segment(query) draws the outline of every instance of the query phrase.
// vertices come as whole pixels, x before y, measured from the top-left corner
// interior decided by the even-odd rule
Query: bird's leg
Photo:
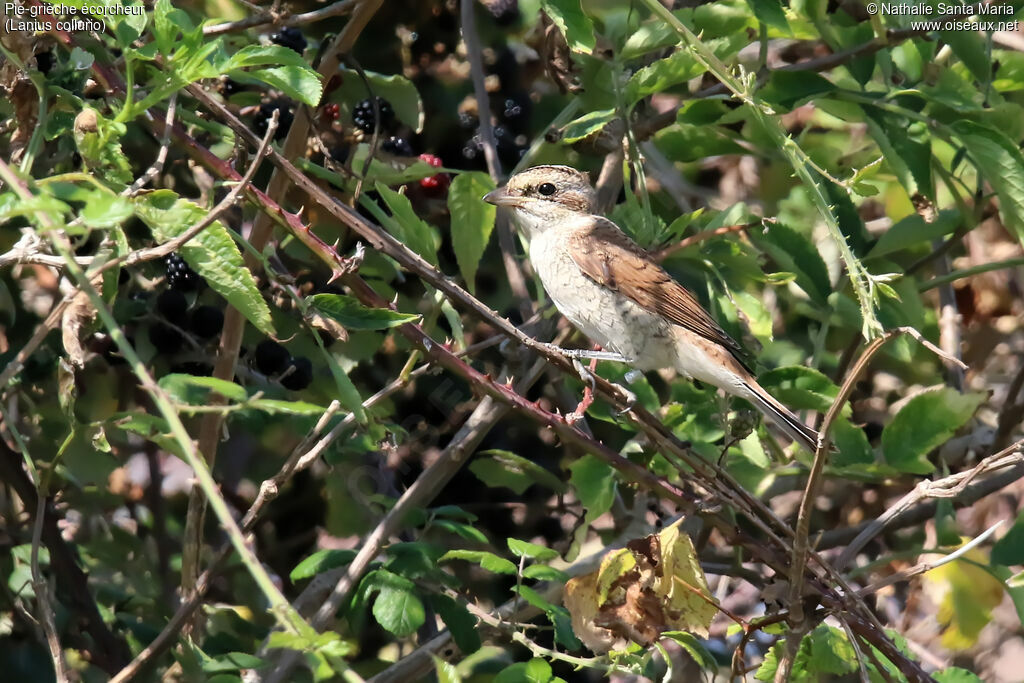
[[[580,376],[586,384],[582,398],[575,410],[566,415],[566,421],[573,424],[583,418],[587,409],[593,404],[594,400],[593,392],[596,387],[596,381],[594,377],[598,360],[596,357],[591,359],[589,370],[584,368],[578,359],[573,359],[573,364]]]

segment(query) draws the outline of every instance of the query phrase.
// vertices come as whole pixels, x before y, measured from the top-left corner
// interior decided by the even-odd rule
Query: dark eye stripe
[[[557,188],[551,183],[542,183],[538,188],[538,190],[541,195],[548,196],[555,194]]]

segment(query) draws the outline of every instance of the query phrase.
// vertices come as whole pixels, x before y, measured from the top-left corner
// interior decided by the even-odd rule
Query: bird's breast
[[[645,370],[676,366],[676,346],[671,323],[662,317],[648,311],[618,292],[589,279],[575,263],[567,247],[567,236],[554,229],[548,229],[530,239],[530,260],[551,300],[563,315],[593,341],[632,360],[635,367]]]

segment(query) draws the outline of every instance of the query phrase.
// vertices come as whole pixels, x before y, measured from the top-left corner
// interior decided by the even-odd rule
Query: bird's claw
[[[591,390],[596,390],[596,380],[591,372],[576,358],[572,358],[572,363],[580,378],[584,383],[588,384]]]
[[[619,384],[613,384],[625,397],[625,408],[618,412],[618,415],[623,415],[631,411],[637,403],[638,399],[637,395]]]

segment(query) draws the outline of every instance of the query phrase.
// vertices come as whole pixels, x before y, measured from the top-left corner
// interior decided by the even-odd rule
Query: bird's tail
[[[750,395],[745,397],[750,401],[767,417],[792,438],[813,453],[817,449],[818,433],[806,425],[790,411],[755,382],[749,382],[744,385],[749,391]]]

